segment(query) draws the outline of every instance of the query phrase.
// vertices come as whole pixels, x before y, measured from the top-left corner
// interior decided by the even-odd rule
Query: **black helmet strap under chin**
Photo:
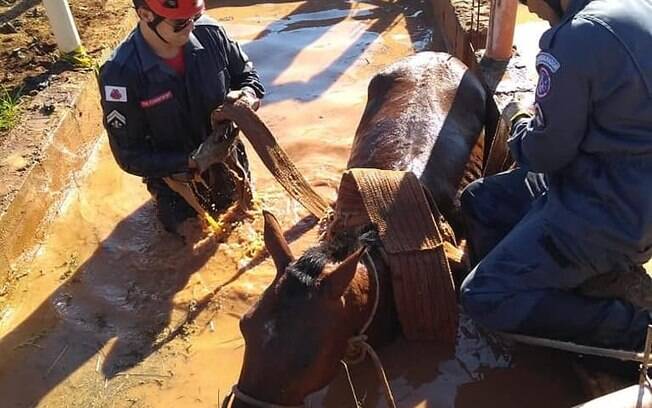
[[[158,31],[157,27],[165,18],[156,14],[153,15],[155,15],[154,19],[150,22],[147,23],[148,26],[163,42],[168,43],[168,41],[163,38]]]

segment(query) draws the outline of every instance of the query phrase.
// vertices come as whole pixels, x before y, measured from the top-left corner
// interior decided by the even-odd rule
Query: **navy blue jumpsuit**
[[[230,39],[222,27],[205,15],[196,22],[188,42],[184,48],[185,74],[180,76],[157,55],[145,41],[138,27],[129,36],[115,51],[111,58],[101,67],[99,79],[105,125],[114,157],[122,169],[129,173],[142,177],[157,204],[157,214],[166,229],[173,230],[181,221],[195,214],[193,209],[164,183],[161,178],[188,173],[188,156],[211,132],[210,113],[222,104],[228,91],[250,87],[260,99],[264,94],[264,88],[252,63],[237,43]],[[218,212],[232,203],[234,191],[234,185],[224,165],[218,164],[205,174],[210,188],[205,197]],[[234,150],[234,156],[246,169],[247,163],[243,146],[238,141],[238,148]]]
[[[519,169],[472,183],[462,195],[462,209],[466,216],[471,245],[479,262],[461,286],[461,301],[467,313],[490,329],[556,338],[594,345],[640,349],[644,340],[645,328],[650,321],[648,313],[618,299],[601,299],[582,296],[574,291],[588,279],[604,273],[639,268],[652,256],[652,52],[652,0],[573,0],[561,21],[542,36],[536,63],[539,77],[535,100],[535,117],[515,123],[508,144]]]

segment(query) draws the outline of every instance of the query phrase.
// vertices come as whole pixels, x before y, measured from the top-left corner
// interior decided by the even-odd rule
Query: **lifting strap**
[[[458,312],[453,280],[446,253],[445,237],[440,233],[443,218],[414,173],[373,169],[351,169],[343,175],[340,187],[340,192],[348,192],[342,196],[351,201],[353,191],[357,191],[362,205],[352,205],[356,210],[363,206],[369,220],[377,229],[386,254],[392,277],[394,297],[404,335],[409,340],[438,340],[453,344],[456,335]],[[348,218],[339,200],[335,210],[334,226],[338,224],[338,219]]]

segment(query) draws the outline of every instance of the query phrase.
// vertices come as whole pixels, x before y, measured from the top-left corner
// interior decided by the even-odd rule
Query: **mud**
[[[33,258],[14,266],[14,291],[0,293],[4,305],[0,312],[0,387],[3,407],[214,407],[237,379],[243,351],[237,321],[270,282],[274,273],[271,261],[261,251],[261,217],[240,220],[222,239],[207,238],[190,244],[162,231],[155,220],[153,206],[141,181],[118,170],[103,136],[70,191]],[[209,10],[244,47],[256,64],[269,91],[260,114],[310,182],[329,198],[335,198],[335,187],[346,164],[350,144],[365,103],[367,83],[375,71],[403,56],[429,48],[433,35],[423,10],[427,5],[418,1],[386,2],[378,0],[355,2],[327,0],[259,3],[234,2]],[[398,342],[380,351],[400,407],[537,407],[570,406],[582,400],[578,385],[562,355],[534,350],[515,350],[478,333],[471,323],[465,320],[453,355],[433,345]],[[315,220],[285,195],[256,158],[252,158],[257,195],[260,205],[273,211],[282,223],[295,254],[315,240]],[[352,370],[357,392],[366,407],[383,406],[379,385],[370,365],[364,364]],[[353,406],[346,379],[342,373],[330,387],[309,398],[312,407]]]

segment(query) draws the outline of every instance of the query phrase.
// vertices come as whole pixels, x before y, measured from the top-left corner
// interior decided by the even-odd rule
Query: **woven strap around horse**
[[[336,219],[351,207],[363,210],[378,230],[390,267],[397,310],[404,334],[408,340],[442,340],[448,342],[454,342],[457,326],[457,305],[453,281],[445,250],[445,243],[438,227],[439,213],[414,173],[371,169],[352,169],[343,174],[335,215]],[[342,209],[340,197],[347,202]],[[357,205],[354,196],[359,193]]]
[[[260,118],[247,104],[240,101],[233,103],[226,103],[213,112],[212,120],[214,125],[224,120],[231,120],[235,122],[249,141],[267,168],[288,193],[312,214],[319,218],[324,217],[329,207],[328,203],[312,188],[277,142],[269,129]]]

